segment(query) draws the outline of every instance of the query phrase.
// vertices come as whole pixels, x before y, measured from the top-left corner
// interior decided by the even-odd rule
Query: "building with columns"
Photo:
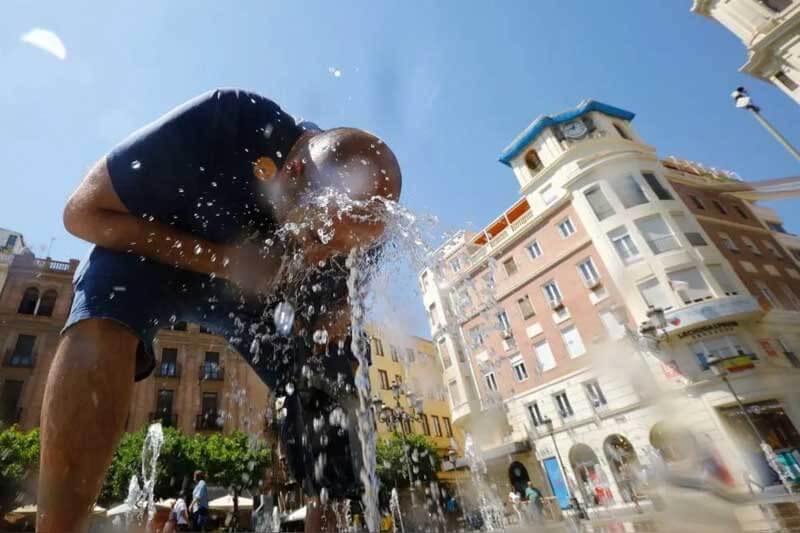
[[[530,480],[564,507],[572,495],[588,506],[630,503],[638,498],[633,472],[659,458],[679,460],[681,445],[688,439],[718,451],[741,485],[745,472],[756,472],[760,484],[781,485],[758,446],[763,439],[774,448],[787,473],[798,478],[800,403],[797,393],[800,377],[796,353],[800,348],[800,289],[795,260],[779,237],[773,211],[771,227],[753,200],[772,188],[744,183],[734,175],[659,156],[634,129],[632,112],[591,100],[563,113],[536,118],[501,154],[500,161],[510,167],[520,187],[520,198],[478,233],[457,233],[435,252],[434,266],[419,273],[423,298],[443,368],[455,424],[474,437],[498,487]],[[745,405],[760,434],[750,433],[728,382]],[[750,254],[748,240],[762,251]],[[793,195],[796,183],[783,187]]]
[[[739,38],[746,48],[747,58],[740,71],[750,74],[776,86],[794,100],[800,104],[800,0],[694,0],[691,11],[717,21]]]

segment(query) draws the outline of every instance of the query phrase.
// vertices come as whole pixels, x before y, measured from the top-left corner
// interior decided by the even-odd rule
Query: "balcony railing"
[[[201,380],[214,381],[220,381],[224,380],[224,369],[221,365],[204,364],[200,366],[199,374]]]
[[[679,245],[677,241],[671,234],[667,236],[659,237],[654,239],[650,239],[646,241],[652,251],[655,255],[679,248]]]
[[[207,411],[207,412],[196,415],[196,421],[195,428],[198,430],[218,431],[223,429],[224,423],[223,419],[217,411]]]
[[[9,350],[6,354],[6,356],[3,361],[3,366],[10,367],[14,367],[33,368],[35,365],[35,354],[22,354],[14,353],[13,350]]]
[[[178,419],[178,415],[170,412],[157,411],[149,413],[149,420],[152,424],[152,422],[160,421],[163,427],[177,427]]]
[[[173,378],[179,378],[181,374],[181,370],[180,366],[176,363],[166,363],[162,362],[156,369],[156,374],[158,377]]]

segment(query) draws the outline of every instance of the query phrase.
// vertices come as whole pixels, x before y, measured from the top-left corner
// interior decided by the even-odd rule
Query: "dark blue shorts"
[[[180,322],[200,324],[212,333],[223,336],[252,364],[251,346],[255,335],[266,331],[262,315],[269,304],[256,297],[245,294],[234,285],[224,280],[171,267],[140,258],[136,255],[116,252],[95,246],[81,264],[74,277],[74,299],[64,330],[85,319],[96,318],[110,319],[127,327],[139,338],[135,377],[137,381],[146,378],[155,367],[154,339],[159,330]],[[261,375],[269,385],[275,385],[273,377]]]

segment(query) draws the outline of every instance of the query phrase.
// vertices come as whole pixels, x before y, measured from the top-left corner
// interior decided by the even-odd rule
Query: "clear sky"
[[[746,112],[735,109],[728,94],[738,85],[746,85],[767,116],[787,137],[800,145],[800,108],[777,89],[736,71],[746,58],[743,44],[722,26],[690,12],[691,0],[601,1],[526,0],[495,2],[449,1],[208,1],[148,0],[113,2],[4,0],[0,22],[0,176],[2,204],[0,226],[22,231],[38,255],[43,255],[52,237],[53,258],[83,257],[88,245],[67,235],[61,224],[62,205],[87,168],[125,135],[179,103],[212,87],[233,86],[255,90],[277,101],[286,111],[324,126],[351,125],[377,132],[395,149],[404,171],[403,201],[413,209],[438,215],[444,232],[465,226],[482,227],[518,197],[512,172],[496,160],[501,149],[537,115],[558,112],[590,97],[637,113],[633,124],[661,156],[673,155],[736,171],[748,181],[798,174],[799,166]],[[64,61],[20,41],[21,36],[35,26],[52,30],[62,38],[68,53]],[[789,231],[800,232],[800,201],[776,203]]]

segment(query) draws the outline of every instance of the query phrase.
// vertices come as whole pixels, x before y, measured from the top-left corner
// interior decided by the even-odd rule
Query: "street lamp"
[[[708,365],[714,374],[720,378],[726,385],[729,391],[734,398],[743,416],[759,441],[759,445],[766,458],[769,465],[778,475],[782,483],[789,494],[793,492],[791,486],[791,482],[778,460],[778,458],[773,449],[765,440],[758,429],[740,398],[733,387],[728,378],[728,371],[720,365],[728,358],[709,358]]]
[[[800,161],[800,152],[773,126],[760,114],[760,108],[754,104],[748,93],[744,87],[737,87],[731,94],[737,108],[747,109],[765,129],[783,145],[785,149],[791,153],[796,158]]]

